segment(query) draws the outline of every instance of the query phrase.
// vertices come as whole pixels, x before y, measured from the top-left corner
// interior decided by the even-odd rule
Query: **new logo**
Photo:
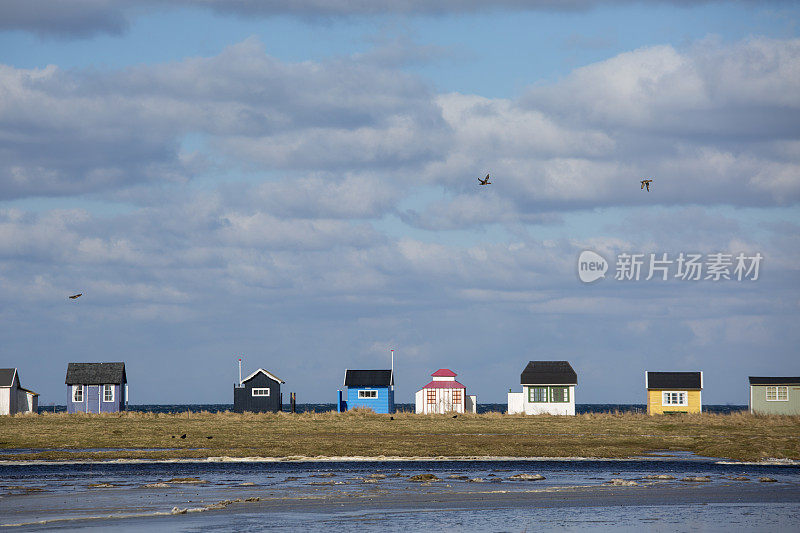
[[[608,262],[600,255],[594,251],[586,250],[579,255],[578,262],[578,274],[581,281],[585,283],[590,283],[605,277],[605,274],[608,269]]]

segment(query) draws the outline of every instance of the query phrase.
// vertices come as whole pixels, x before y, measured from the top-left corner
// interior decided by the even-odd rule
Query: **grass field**
[[[776,458],[800,459],[800,417],[751,415],[746,413],[657,416],[608,413],[579,415],[572,417],[509,415],[495,413],[452,416],[400,413],[390,416],[355,410],[345,413],[264,414],[206,413],[159,414],[135,412],[105,415],[49,414],[0,417],[0,460],[61,459],[167,458],[340,456],[467,457],[507,456],[518,457],[591,457],[622,458],[659,450],[688,451],[705,456],[745,460]],[[4,453],[4,449],[34,449],[29,453]],[[125,450],[101,450],[105,448],[121,448]]]

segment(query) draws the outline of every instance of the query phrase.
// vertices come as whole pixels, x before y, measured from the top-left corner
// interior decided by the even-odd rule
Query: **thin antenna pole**
[[[238,360],[239,379],[239,385],[241,385],[242,381],[241,368],[241,364],[242,360],[240,357]]]
[[[390,378],[393,382],[393,365],[394,353],[394,349],[391,349],[391,374]],[[393,389],[393,385],[392,383],[392,387]]]

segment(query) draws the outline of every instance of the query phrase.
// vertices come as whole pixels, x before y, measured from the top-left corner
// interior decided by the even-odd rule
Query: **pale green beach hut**
[[[800,415],[800,377],[757,377],[749,376],[750,388],[750,398],[749,405],[751,414],[759,414]]]

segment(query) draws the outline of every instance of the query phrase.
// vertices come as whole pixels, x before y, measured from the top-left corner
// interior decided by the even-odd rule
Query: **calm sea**
[[[129,405],[127,410],[142,412],[167,413],[180,413],[188,411],[197,412],[203,411],[212,412],[222,412],[232,410],[233,404],[190,404],[156,405],[142,404],[144,405]],[[576,404],[576,414],[586,413],[623,412],[643,413],[647,410],[645,404]],[[336,407],[335,403],[317,403],[296,404],[296,412],[322,412],[335,411]],[[728,413],[748,410],[748,405],[727,405],[703,405],[703,411],[710,413]],[[507,404],[491,403],[477,405],[477,413],[495,412],[502,413],[507,410]],[[39,406],[39,412],[66,412],[66,406],[60,405],[53,406]],[[414,412],[414,404],[399,403],[395,405],[399,412]],[[282,407],[285,412],[290,412],[290,405],[286,404]]]

